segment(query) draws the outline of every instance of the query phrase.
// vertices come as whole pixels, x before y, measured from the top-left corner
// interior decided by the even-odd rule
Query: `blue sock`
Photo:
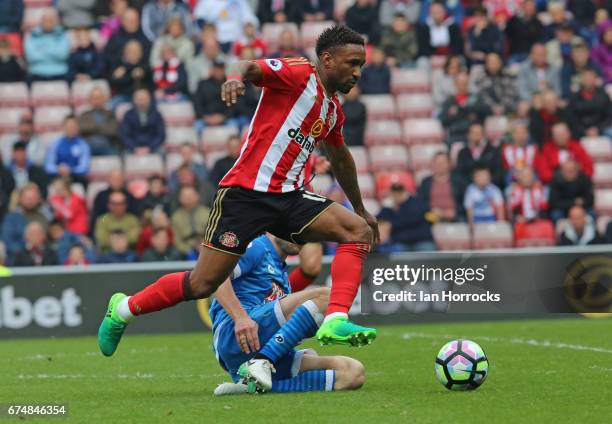
[[[257,354],[269,359],[272,363],[276,363],[279,359],[288,353],[304,339],[314,336],[323,317],[313,301],[310,300],[305,302],[296,309],[289,319],[267,343],[263,347]]]
[[[335,378],[335,370],[311,370],[298,374],[297,376],[283,380],[273,380],[272,392],[297,392],[320,391],[332,391],[334,386]]]

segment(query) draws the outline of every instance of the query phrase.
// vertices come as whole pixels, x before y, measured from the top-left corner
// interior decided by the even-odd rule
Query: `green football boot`
[[[247,387],[246,392],[249,394],[255,394],[263,392],[262,388],[258,385],[257,380],[251,376],[250,376],[247,364],[246,362],[241,364],[239,368],[237,373],[242,379],[241,384],[246,384]]]
[[[98,342],[101,352],[106,356],[111,356],[115,352],[127,325],[127,322],[120,317],[116,311],[118,303],[127,297],[122,293],[116,293],[111,297],[106,314],[99,328],[98,335]]]
[[[316,336],[322,346],[332,344],[348,345],[358,347],[364,346],[370,344],[376,339],[377,333],[377,329],[360,326],[351,322],[345,317],[337,317],[323,323],[317,332]]]

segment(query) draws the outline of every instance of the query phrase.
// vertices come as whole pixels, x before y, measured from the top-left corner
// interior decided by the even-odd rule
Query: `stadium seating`
[[[366,210],[374,216],[378,215],[382,207],[380,203],[375,199],[369,198],[364,198],[363,201],[364,206]]]
[[[595,188],[612,188],[612,162],[596,162],[594,165],[593,181]]]
[[[433,97],[429,94],[419,94],[421,93],[413,94],[404,93],[398,95],[397,98],[398,115],[400,119],[429,118],[432,116],[434,108]]]
[[[471,240],[469,228],[466,223],[437,223],[432,228],[433,236],[437,246],[441,250],[463,250],[470,249],[471,244]]]
[[[377,120],[382,120],[395,119],[397,114],[397,108],[393,96],[386,94],[379,94],[375,95],[362,95],[360,99],[366,107],[368,121]]]
[[[334,25],[334,21],[323,21],[321,22],[314,21],[310,22],[303,22],[300,29],[300,36],[301,40],[302,48],[306,50],[314,47],[316,43],[316,40],[318,37],[325,29]]]
[[[492,141],[496,145],[507,132],[509,128],[509,122],[507,117],[503,116],[489,116],[485,121],[484,130],[485,128],[485,134],[488,140]]]
[[[360,188],[361,194],[363,198],[372,198],[376,197],[376,188],[374,180],[370,173],[359,173],[357,176],[358,183]]]
[[[124,115],[134,106],[130,103],[120,103],[115,109],[115,116],[118,122],[122,122]]]
[[[48,106],[66,106],[70,104],[70,92],[68,84],[66,81],[40,81],[32,83],[30,95],[31,97],[31,103],[33,107]]]
[[[47,148],[59,138],[64,134],[60,131],[51,131],[49,132],[40,133],[39,132],[38,137],[45,147],[46,148]]]
[[[24,6],[27,8],[45,7],[50,6],[53,4],[53,0],[24,0]]]
[[[406,147],[401,145],[386,145],[384,146],[372,146],[369,150],[371,161],[371,166],[373,171],[389,171],[393,170],[408,171],[408,163],[409,159],[408,155],[408,151]]]
[[[164,169],[162,158],[160,154],[136,155],[130,154],[132,155],[126,155],[124,164],[126,176],[128,180],[147,178],[154,175],[163,175]]]
[[[96,80],[80,81],[78,80],[73,82],[71,89],[71,101],[72,105],[76,108],[88,103],[88,99],[91,91],[94,88],[100,88],[106,95],[110,97],[111,91],[108,82],[105,80]]]
[[[599,233],[603,236],[605,236],[607,231],[607,227],[610,222],[612,218],[611,216],[600,216],[599,218],[598,216],[596,223],[596,227]]]
[[[35,109],[33,117],[34,127],[36,132],[42,132],[61,131],[64,119],[72,113],[72,109],[68,106],[47,106],[41,107]]]
[[[158,104],[159,111],[163,117],[167,127],[178,126],[190,126],[194,123],[195,116],[192,104],[188,101],[181,101],[183,102],[165,103]]]
[[[385,199],[389,194],[391,186],[396,183],[402,184],[406,190],[412,193],[415,193],[416,189],[414,178],[409,172],[403,171],[396,172],[379,172],[375,174],[376,188],[377,198],[381,200]],[[364,197],[368,197],[364,193]]]
[[[548,220],[538,220],[524,225],[518,223],[515,227],[515,243],[517,247],[528,247],[553,246],[556,244],[555,229],[553,223]]]
[[[17,131],[20,118],[24,113],[29,112],[29,110],[25,108],[10,108],[6,109],[2,108],[4,109],[0,109],[0,133],[14,133]]]
[[[450,148],[450,154],[451,162],[453,166],[456,166],[459,153],[465,146],[465,142],[453,142]]]
[[[420,69],[411,69],[397,68],[392,70],[391,75],[391,91],[393,94],[408,93],[429,93],[431,89],[430,77],[427,71]]]
[[[422,119],[410,119],[404,120],[402,125],[403,133],[403,142],[406,144],[416,144],[441,143],[445,136],[442,126],[439,120],[432,118],[424,118]]]
[[[436,153],[441,152],[446,152],[447,148],[445,144],[417,144],[409,146],[409,153],[412,169],[413,171],[417,171],[426,169],[430,169],[432,159]]]
[[[231,126],[209,126],[204,129],[201,135],[200,142],[200,147],[205,154],[215,151],[221,151],[225,152],[227,148],[226,146],[227,141],[230,136],[238,135],[238,128]]]
[[[612,216],[612,189],[596,189],[594,199],[594,206],[595,212],[598,216],[603,215]]]
[[[164,147],[166,152],[173,152],[178,150],[182,144],[189,143],[197,146],[198,142],[198,137],[193,127],[169,127],[166,131],[166,138],[164,143]]]
[[[89,179],[92,181],[105,181],[108,177],[109,172],[116,169],[121,169],[122,166],[121,161],[119,156],[96,156],[92,157],[89,175]]]
[[[604,137],[584,137],[579,141],[583,147],[592,158],[595,162],[600,161],[608,161],[612,160],[612,142],[609,137],[602,136]]]
[[[400,123],[395,120],[381,120],[379,121],[371,121],[367,123],[364,138],[364,143],[369,146],[384,144],[397,144],[401,143],[402,137],[402,131]]]
[[[481,223],[474,224],[473,237],[473,248],[478,249],[511,248],[513,244],[513,231],[510,223],[503,221],[497,221],[499,222]]]
[[[332,177],[326,174],[322,175],[317,175],[311,182],[311,187],[313,192],[321,195],[326,196],[328,192],[334,181]]]
[[[280,36],[283,31],[288,30],[294,34],[294,38],[298,44],[300,40],[299,35],[299,30],[297,24],[293,23],[265,23],[262,27],[262,38],[266,43],[268,47],[269,52],[272,53],[276,51],[278,47],[278,43]]]
[[[28,107],[30,102],[29,99],[29,91],[26,83],[20,82],[16,82],[14,83],[4,83],[0,84],[0,108],[17,108]]]
[[[414,177],[417,187],[420,187],[421,184],[424,179],[432,174],[431,170],[429,168],[425,168],[423,169],[415,170],[414,173]]]
[[[349,150],[355,162],[356,168],[358,173],[366,172],[370,172],[370,166],[368,156],[368,152],[365,147],[361,146],[349,146]]]
[[[41,18],[44,13],[48,10],[54,10],[49,7],[44,6],[42,7],[29,7],[25,8],[22,23],[22,29],[24,33],[27,33],[40,24]]]

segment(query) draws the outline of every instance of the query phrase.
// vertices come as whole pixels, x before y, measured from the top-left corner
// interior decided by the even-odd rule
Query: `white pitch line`
[[[589,346],[577,344],[572,344],[561,342],[556,342],[545,340],[514,338],[504,338],[485,336],[473,336],[469,339],[493,342],[506,343],[532,346],[550,348],[566,349],[573,350],[612,354],[612,349],[594,346]],[[458,337],[455,335],[423,333],[413,332],[403,334],[402,338],[406,340],[413,338],[440,339],[454,339]]]

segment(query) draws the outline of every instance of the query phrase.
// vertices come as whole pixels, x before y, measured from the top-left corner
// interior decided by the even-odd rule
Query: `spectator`
[[[69,55],[69,81],[77,80],[80,81],[103,78],[104,62],[102,55],[98,52],[97,48],[91,39],[89,29],[85,28],[73,30],[76,40],[76,49]]]
[[[0,33],[19,33],[21,29],[24,12],[24,0],[0,0]]]
[[[379,21],[381,27],[389,27],[394,17],[397,13],[402,13],[410,23],[414,24],[418,23],[418,21],[421,9],[421,2],[417,0],[380,0],[379,15]]]
[[[160,59],[153,68],[153,79],[155,86],[155,97],[158,102],[168,102],[186,100],[188,92],[188,82],[187,75],[184,64],[177,56],[175,50],[169,45],[162,47]]]
[[[195,173],[193,171],[188,165],[181,165],[177,170],[176,174],[177,178],[178,186],[176,190],[171,191],[170,196],[170,211],[173,212],[177,210],[180,206],[180,190],[184,187],[193,187],[198,193],[201,204],[208,207],[212,206],[216,191],[216,187],[213,187],[209,181],[205,180],[198,180]]]
[[[233,43],[244,36],[243,29],[245,24],[249,22],[258,25],[259,23],[257,18],[254,14],[250,4],[245,0],[198,0],[197,4],[194,10],[194,15],[195,19],[208,23],[215,24],[218,34],[217,38],[224,53],[229,53]]]
[[[70,180],[61,177],[54,180],[50,188],[51,191],[49,199],[49,203],[54,213],[55,219],[62,221],[68,231],[80,235],[84,235],[88,233],[89,227],[89,217],[86,203],[83,197],[72,191]]]
[[[516,14],[509,19],[505,31],[506,39],[509,45],[509,51],[510,57],[508,63],[517,63],[526,60],[533,45],[542,39],[543,30],[543,26],[537,16],[537,8],[534,0],[524,0],[521,6],[521,12]]]
[[[113,0],[108,3],[110,3],[109,15],[102,19],[100,30],[100,36],[102,40],[108,42],[109,39],[121,29],[121,19],[124,13],[128,10],[129,4],[127,0]]]
[[[294,33],[291,30],[287,29],[282,31],[279,37],[278,47],[277,51],[270,55],[271,58],[301,57],[307,57],[306,53],[300,49],[298,47],[296,42]]]
[[[186,166],[190,168],[196,176],[198,181],[203,181],[208,180],[209,174],[206,167],[198,156],[195,144],[186,142],[181,145],[179,152],[182,160],[182,166]],[[179,188],[178,175],[177,169],[170,174],[169,188],[171,191],[175,191]]]
[[[124,50],[127,43],[131,41],[137,41],[140,45],[144,56],[148,58],[151,47],[151,43],[141,31],[139,14],[137,10],[130,8],[121,15],[121,27],[116,33],[112,35],[105,47],[103,54],[105,58],[105,68],[111,72],[117,68],[121,63]]]
[[[545,184],[550,184],[555,171],[567,160],[572,159],[577,161],[581,169],[588,177],[592,177],[593,173],[593,162],[591,158],[578,141],[572,139],[572,135],[566,123],[558,123],[553,126],[552,133],[553,140],[545,144],[542,148],[541,153],[536,160],[536,165],[541,181]]]
[[[594,200],[593,191],[593,185],[590,178],[580,170],[580,166],[574,159],[569,159],[562,164],[558,172],[556,172],[551,182],[549,195],[550,215],[551,219],[556,222],[560,219],[567,217],[570,208],[575,205],[583,207],[593,216],[593,204]]]
[[[190,38],[185,33],[185,29],[179,16],[173,16],[169,18],[165,31],[165,34],[157,38],[154,42],[150,57],[150,66],[153,68],[158,63],[161,56],[163,47],[168,46],[172,48],[180,61],[187,66],[194,56],[194,45]]]
[[[563,24],[556,29],[555,38],[546,44],[547,54],[547,60],[550,65],[555,67],[560,68],[570,60],[572,45],[583,41],[581,38],[574,35],[574,30],[572,26],[568,24]]]
[[[127,200],[125,195],[121,192],[112,192],[109,197],[108,208],[109,212],[99,217],[95,224],[95,238],[96,244],[99,250],[104,253],[108,252],[111,248],[110,234],[118,230],[124,232],[127,236],[130,245],[134,245],[138,240],[141,230],[140,223],[137,217],[127,212]]]
[[[360,91],[359,86],[355,86],[346,94],[345,101],[343,104],[343,110],[345,117],[343,128],[344,138],[347,145],[352,146],[362,146],[364,142],[364,138],[366,119],[366,107],[360,99]]]
[[[94,14],[94,7],[97,0],[57,0],[57,8],[61,16],[62,24],[66,27],[71,29],[84,28],[91,28],[96,24]]]
[[[391,71],[385,60],[385,53],[381,48],[373,47],[371,54],[371,62],[364,66],[361,77],[358,82],[358,86],[363,94],[390,94],[390,89]]]
[[[13,82],[21,82],[25,80],[25,73],[24,66],[21,59],[14,55],[11,49],[10,42],[5,38],[0,38],[0,83]]]
[[[608,20],[599,25],[599,43],[592,50],[591,56],[593,60],[600,68],[602,70],[604,82],[607,84],[612,83],[612,20]]]
[[[432,93],[436,111],[441,109],[446,99],[456,95],[455,79],[459,73],[466,72],[466,68],[464,62],[463,57],[458,55],[449,55],[446,60],[443,68],[443,72],[437,72],[433,74],[432,89]]]
[[[267,56],[267,46],[265,41],[258,34],[256,25],[252,22],[247,22],[244,26],[244,36],[235,42],[232,49],[235,56],[238,57],[242,56],[243,49],[250,48],[254,50],[254,59],[260,59]]]
[[[463,141],[467,138],[467,133],[471,124],[482,120],[489,112],[488,108],[481,102],[476,94],[470,92],[469,85],[469,76],[465,73],[459,73],[455,79],[455,89],[456,95],[448,97],[443,104],[440,114],[440,120],[442,124],[448,131],[448,143],[451,144],[456,141]]]
[[[99,192],[95,197],[91,214],[90,228],[94,228],[95,224],[99,217],[109,212],[108,206],[110,195],[114,192],[121,192],[127,200],[127,210],[130,214],[139,215],[140,211],[139,201],[127,190],[126,186],[124,173],[119,168],[109,171],[108,180],[109,187],[106,189]]]
[[[377,6],[373,4],[370,0],[357,0],[354,4],[347,9],[345,16],[346,25],[350,28],[365,36],[369,43],[378,44],[380,36],[380,29],[378,23],[378,13]],[[406,17],[403,13],[402,16]]]
[[[72,246],[69,251],[68,256],[66,260],[59,263],[68,266],[86,266],[91,264],[90,260],[87,256],[85,250],[82,246],[77,244]]]
[[[96,261],[99,264],[122,263],[133,263],[138,261],[138,258],[134,251],[128,248],[130,244],[127,233],[120,229],[111,231],[109,238],[109,242],[110,246],[109,251],[101,255],[99,255]]]
[[[30,112],[26,112],[20,117],[17,132],[17,139],[12,143],[0,143],[0,150],[2,153],[2,157],[5,161],[8,164],[12,155],[12,149],[13,145],[19,142],[23,142],[26,146],[27,156],[34,164],[43,166],[46,152],[46,146],[34,133],[34,129],[32,115]]]
[[[64,265],[68,259],[73,246],[80,246],[84,251],[87,259],[91,262],[95,262],[95,256],[93,250],[93,244],[89,238],[66,231],[63,222],[59,220],[52,220],[49,224],[48,230],[51,248],[57,254],[59,263]]]
[[[143,56],[143,52],[142,47],[138,41],[133,40],[125,44],[124,53],[120,63],[112,70],[109,80],[113,93],[112,106],[114,107],[121,103],[129,102],[136,90],[143,89],[152,89],[151,71],[147,61]]]
[[[210,174],[210,182],[215,186],[217,186],[221,180],[233,166],[236,160],[240,156],[241,141],[238,136],[232,136],[228,138],[227,145],[227,155],[221,158],[216,161]]]
[[[572,206],[569,211],[569,221],[565,226],[559,238],[559,245],[564,246],[583,246],[599,244],[603,243],[604,241],[597,232],[595,225],[591,216],[587,214],[583,207],[579,206]]]
[[[573,93],[577,93],[580,89],[581,79],[582,72],[588,69],[594,70],[598,76],[601,76],[601,69],[591,60],[588,46],[582,41],[573,43],[570,57],[568,61],[564,64],[561,70],[561,77],[562,95],[564,99],[568,99]]]
[[[27,225],[32,222],[38,222],[46,228],[48,224],[51,213],[43,203],[38,186],[30,182],[18,191],[18,204],[16,208],[5,216],[2,225],[2,240],[6,245],[8,257],[8,263],[11,264],[17,252],[24,248],[24,233]]]
[[[581,79],[580,91],[571,95],[569,103],[569,113],[572,118],[573,132],[578,139],[584,136],[598,136],[601,134],[612,134],[611,128],[612,124],[612,102],[604,89],[598,86],[598,74],[593,70],[588,69],[582,72]]]
[[[552,127],[556,124],[562,122],[570,123],[570,116],[567,109],[563,107],[556,92],[550,90],[546,90],[534,98],[534,105],[530,110],[529,114],[530,128],[530,132],[532,139],[540,148],[546,143],[552,141]]]
[[[452,16],[447,17],[444,5],[436,2],[432,2],[428,9],[424,3],[422,10],[430,10],[429,11],[429,16],[422,20],[417,30],[418,34],[419,57],[425,57],[429,58],[433,55],[463,55],[464,51],[464,43],[459,26],[454,22],[462,22],[457,17],[453,18]]]
[[[85,140],[80,137],[78,122],[74,115],[70,115],[64,119],[64,134],[49,147],[45,160],[45,172],[51,176],[71,177],[75,182],[79,182],[87,187],[87,175],[90,169],[91,157],[91,151],[89,146]]]
[[[501,190],[495,184],[491,183],[491,174],[487,166],[482,165],[478,165],[474,168],[473,175],[473,183],[469,185],[466,191],[464,201],[464,206],[470,226],[477,223],[486,222],[504,221],[504,202]]]
[[[163,208],[163,207],[159,205],[153,208],[144,208],[141,221],[141,227],[142,229],[138,240],[135,247],[137,255],[142,256],[145,250],[151,247],[151,239],[155,231],[160,230],[166,230],[169,240],[173,240],[173,232],[169,216]]]
[[[26,226],[24,234],[25,244],[24,248],[17,252],[13,265],[14,267],[59,265],[57,256],[46,243],[46,236],[45,229],[39,222],[31,222]]]
[[[238,104],[228,108],[221,99],[221,85],[226,81],[225,64],[221,62],[214,62],[209,79],[200,81],[197,90],[193,99],[196,115],[198,119],[196,125],[201,132],[206,126],[232,125],[238,127],[240,125],[237,120],[232,119],[232,116],[238,108]],[[243,96],[237,102],[242,103]]]
[[[192,94],[196,92],[200,81],[208,79],[214,62],[220,62],[227,63],[229,59],[220,49],[219,44],[216,39],[216,32],[213,27],[205,26],[201,33],[201,51],[191,61],[188,74],[189,82],[189,90]]]
[[[279,1],[277,0],[259,0],[257,3],[257,16],[261,24],[268,23],[283,23],[290,22],[301,23],[302,19],[299,2],[286,0]]]
[[[520,97],[522,101],[530,102],[534,94],[549,89],[554,90],[557,94],[561,94],[560,83],[560,70],[557,68],[548,64],[547,59],[546,47],[542,43],[537,43],[532,46],[529,59],[522,64],[518,74],[517,83]]]
[[[133,106],[124,116],[119,129],[119,134],[124,146],[129,152],[139,154],[148,154],[157,151],[162,145],[165,139],[165,124],[162,116],[155,106],[151,101],[151,97],[149,93],[146,89],[139,89],[134,92],[133,99]]]
[[[146,4],[142,10],[142,29],[147,38],[152,42],[163,33],[167,25],[168,21],[171,17],[178,16],[181,20],[187,36],[191,35],[191,19],[188,7],[180,1],[170,0],[151,0]]]
[[[403,251],[429,251],[436,250],[431,229],[431,225],[426,219],[427,208],[423,201],[417,197],[410,194],[401,183],[394,183],[391,188],[391,196],[392,206],[383,208],[378,216],[378,220],[390,223],[391,227],[391,242],[400,244]]]
[[[504,53],[504,42],[503,35],[495,24],[489,21],[487,10],[483,7],[477,7],[473,14],[474,22],[473,26],[469,29],[468,36],[468,43],[466,53],[471,65],[484,63],[487,54],[492,53],[496,53],[500,55]]]
[[[501,154],[499,148],[494,146],[485,138],[483,126],[479,123],[472,123],[469,127],[467,137],[467,146],[460,150],[457,161],[457,170],[466,180],[470,180],[476,169],[480,167],[486,167],[489,171],[489,178],[497,187],[504,188],[504,175]]]
[[[528,167],[523,167],[519,172],[517,178],[517,182],[514,182],[510,187],[508,204],[511,218],[516,222],[522,224],[544,218],[548,207],[546,195],[543,188],[540,183],[536,181],[533,169]]]
[[[11,194],[15,188],[16,183],[11,170],[6,168],[4,164],[0,163],[0,223],[8,209],[10,201]]]
[[[486,55],[485,64],[485,72],[475,83],[480,100],[480,102],[493,112],[494,115],[499,116],[513,114],[516,112],[519,102],[519,94],[516,87],[515,78],[504,69],[502,60],[498,53],[490,53]]]
[[[305,22],[316,22],[329,21],[333,20],[333,12],[334,4],[333,0],[299,0],[295,1],[300,5],[300,11]]]
[[[187,254],[194,249],[198,250],[199,244],[204,237],[204,232],[206,228],[208,219],[210,213],[210,209],[199,204],[200,200],[197,191],[192,187],[181,187],[179,195],[179,199],[180,207],[173,213],[171,221],[174,232],[174,244],[177,250],[183,254]]]
[[[438,152],[432,160],[432,175],[424,178],[419,188],[418,196],[425,204],[427,208],[433,215],[434,222],[458,222],[465,221],[465,212],[463,208],[463,203],[466,187],[466,180],[457,173],[452,171],[451,161],[447,152]]]
[[[9,165],[9,169],[15,184],[15,188],[20,188],[31,182],[37,185],[43,197],[46,197],[48,179],[44,169],[30,162],[27,153],[27,143],[19,141],[13,145],[12,161]],[[3,183],[11,182],[9,181],[11,180],[3,176],[1,179]],[[7,192],[13,191],[12,189]]]
[[[550,41],[555,38],[556,32],[559,27],[567,25],[574,25],[570,21],[566,12],[565,6],[562,2],[550,1],[548,3],[547,10],[550,17],[550,23],[544,27],[543,37],[543,41],[546,42]]]
[[[25,51],[25,56],[28,66],[28,77],[29,81],[43,81],[65,79],[68,77],[68,60],[70,52],[70,44],[68,36],[66,32],[58,23],[58,16],[54,9],[48,9],[42,16],[40,26],[33,29],[26,38],[24,47]]]
[[[169,244],[171,240],[168,236],[167,230],[159,229],[154,232],[151,238],[151,247],[144,252],[142,256],[142,262],[149,262],[178,261],[183,260],[184,256]]]
[[[387,61],[392,66],[409,67],[413,66],[418,54],[418,44],[415,30],[402,13],[398,13],[393,20],[391,27],[387,30],[383,32],[380,47],[388,57]]]
[[[147,210],[152,210],[156,208],[162,208],[165,212],[169,211],[168,187],[166,183],[166,180],[163,176],[155,175],[148,178],[148,186],[149,188],[146,195],[141,201],[141,208],[143,212]]]
[[[509,143],[505,143],[502,147],[502,156],[503,166],[505,173],[505,182],[507,186],[518,180],[518,175],[524,168],[534,168],[538,150],[536,144],[530,144],[530,138],[527,123],[520,121],[516,121],[512,123],[511,132],[511,138]]]
[[[95,87],[91,90],[89,97],[89,108],[79,116],[79,125],[82,135],[85,139],[90,147],[93,156],[103,156],[116,154],[119,149],[119,146],[117,134],[119,125],[114,113],[105,106],[108,99],[106,94],[101,88]]]

